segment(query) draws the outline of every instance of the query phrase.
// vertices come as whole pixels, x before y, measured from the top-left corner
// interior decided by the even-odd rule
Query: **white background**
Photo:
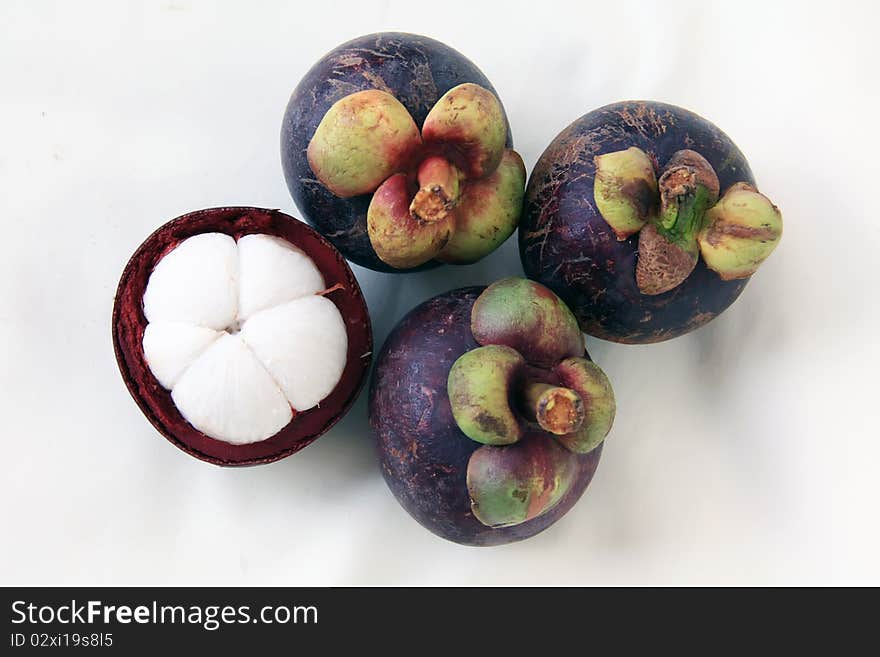
[[[876,3],[670,2],[329,2],[4,2],[0,6],[0,466],[0,584],[642,584],[880,583],[877,479],[880,468],[878,297],[880,158]],[[379,474],[366,421],[366,394],[336,428],[296,457],[254,469],[221,469],[191,459],[160,437],[135,407],[118,374],[109,334],[115,284],[130,254],[155,227],[189,210],[228,204],[251,204],[296,212],[281,176],[278,141],[281,118],[290,92],[311,64],[336,45],[361,34],[390,29],[420,32],[444,41],[473,59],[493,81],[509,113],[518,149],[529,169],[559,130],[590,109],[621,99],[648,98],[681,104],[718,123],[746,153],[762,188],[783,210],[786,236],[731,310],[702,330],[665,344],[631,348],[590,339],[587,345],[614,382],[620,410],[594,482],[580,503],[550,530],[521,544],[489,549],[464,548],[438,539],[411,520],[392,498]],[[480,264],[405,277],[356,269],[372,311],[377,348],[403,312],[445,289],[521,273],[514,239]]]

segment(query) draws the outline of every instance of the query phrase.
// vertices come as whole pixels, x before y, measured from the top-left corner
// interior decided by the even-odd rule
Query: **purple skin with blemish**
[[[639,234],[620,242],[599,213],[593,196],[595,156],[636,146],[652,157],[657,174],[677,150],[692,149],[707,159],[717,173],[722,193],[736,182],[755,184],[748,162],[730,138],[710,122],[680,107],[656,102],[630,101],[609,105],[586,114],[560,133],[544,152],[530,177],[519,235],[520,254],[526,275],[552,289],[573,310],[586,334],[621,343],[654,343],[683,335],[709,322],[736,300],[749,279],[724,281],[701,261],[684,282],[671,291],[653,296],[640,293],[635,279]]]
[[[308,145],[325,113],[338,100],[353,93],[368,89],[379,89],[392,94],[407,108],[420,130],[429,111],[446,91],[460,84],[470,82],[496,93],[488,80],[476,66],[457,51],[433,39],[413,34],[387,32],[360,37],[335,48],[311,68],[292,94],[284,116],[281,133],[281,158],[288,189],[304,218],[335,245],[346,258],[364,267],[385,272],[419,271],[435,267],[440,263],[432,261],[414,269],[395,269],[380,260],[373,249],[367,231],[366,215],[372,194],[368,194],[346,199],[337,197],[317,180],[309,165],[306,154]],[[508,124],[507,147],[513,147]]]
[[[454,420],[447,391],[447,377],[452,366],[463,353],[479,347],[470,330],[471,308],[484,287],[471,287],[451,291],[428,300],[411,311],[397,326],[386,341],[379,355],[371,385],[369,404],[370,420],[385,480],[398,501],[420,524],[443,538],[466,545],[487,546],[509,543],[533,536],[557,521],[576,503],[587,487],[599,462],[601,445],[586,455],[573,455],[577,462],[578,474],[570,490],[556,506],[542,515],[518,525],[492,529],[473,517],[466,482],[467,467],[471,454],[482,446],[463,434]]]

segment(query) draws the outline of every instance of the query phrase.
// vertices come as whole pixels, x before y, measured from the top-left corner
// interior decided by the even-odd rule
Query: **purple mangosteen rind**
[[[575,313],[583,330],[590,335],[622,343],[652,343],[674,338],[704,325],[733,303],[747,284],[748,278],[724,280],[698,257],[689,275],[670,291],[654,295],[642,294],[636,279],[640,233],[636,223],[623,223],[622,241],[602,215],[594,194],[596,158],[636,147],[649,156],[658,172],[678,151],[691,150],[705,158],[717,176],[721,194],[737,183],[756,184],[745,157],[725,133],[709,122],[690,111],[672,105],[643,101],[626,101],[599,108],[578,119],[557,136],[538,161],[528,183],[524,213],[519,232],[520,253],[526,275],[555,291]]]
[[[112,338],[117,362],[124,382],[136,404],[159,433],[183,451],[201,460],[220,466],[247,466],[273,462],[295,453],[312,443],[346,414],[363,388],[372,357],[372,330],[367,306],[359,285],[347,262],[329,241],[309,226],[277,210],[242,206],[210,208],[185,214],[164,224],[146,239],[130,258],[119,281],[112,314]],[[252,234],[265,234],[280,238],[305,252],[323,276],[329,288],[324,294],[334,302],[344,319],[348,341],[346,363],[338,383],[329,395],[316,407],[295,413],[291,421],[275,435],[265,440],[241,445],[214,439],[196,429],[181,414],[168,392],[156,379],[146,361],[142,344],[147,322],[144,312],[143,298],[150,275],[158,262],[184,240],[203,233],[222,233],[237,238]]]
[[[289,190],[305,219],[325,236],[351,261],[377,271],[394,272],[420,271],[437,266],[440,262],[434,259],[411,268],[395,268],[379,258],[371,243],[367,228],[367,213],[372,196],[368,193],[346,198],[339,197],[318,181],[308,161],[307,150],[316,130],[329,109],[339,100],[363,90],[380,90],[391,94],[407,109],[420,131],[429,112],[447,91],[465,83],[477,85],[498,97],[490,82],[474,64],[452,48],[426,37],[401,33],[379,33],[357,38],[334,49],[313,66],[293,92],[285,113],[281,134],[282,165]],[[512,147],[508,122],[502,106],[504,146]],[[463,256],[458,249],[446,261],[455,262]]]
[[[537,426],[525,423],[522,438],[515,444],[507,446],[484,445],[468,437],[461,429],[453,413],[447,381],[453,366],[462,356],[481,347],[472,334],[470,326],[473,305],[485,288],[474,287],[454,290],[429,300],[412,310],[391,332],[378,357],[370,389],[370,423],[376,440],[383,476],[397,500],[420,524],[441,537],[461,544],[491,546],[532,537],[562,517],[578,501],[592,478],[601,455],[602,443],[584,455],[567,450]],[[480,503],[481,489],[497,500],[511,492],[522,493],[509,487],[511,472],[531,476],[559,477],[546,499],[535,501],[534,509],[526,509],[529,517],[515,516],[524,510],[501,505],[491,509]],[[501,476],[487,476],[475,487],[475,473],[486,472],[484,456],[489,456],[489,471]],[[477,450],[483,450],[476,459],[471,459]],[[538,458],[527,458],[534,451]],[[542,469],[550,463],[551,470]]]

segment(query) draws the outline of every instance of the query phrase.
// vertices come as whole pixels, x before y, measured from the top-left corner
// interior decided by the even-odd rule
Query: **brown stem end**
[[[536,421],[541,428],[550,433],[557,435],[565,435],[578,430],[585,419],[585,410],[583,400],[579,394],[573,390],[544,383],[537,383],[533,382],[526,385],[523,392],[523,409],[529,419]]]
[[[426,223],[431,223],[445,219],[458,203],[461,194],[460,183],[460,175],[457,169],[444,158],[437,156],[433,156],[425,159],[419,167],[418,174],[419,189],[412,201],[410,207],[410,212],[414,219]]]

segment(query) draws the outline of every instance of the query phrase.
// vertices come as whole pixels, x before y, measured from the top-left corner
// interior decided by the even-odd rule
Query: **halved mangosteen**
[[[303,223],[279,211],[247,207],[225,207],[192,212],[164,224],[138,248],[123,271],[113,308],[113,343],[121,374],[136,403],[158,431],[179,448],[202,460],[225,466],[267,463],[295,453],[324,433],[347,412],[359,393],[370,365],[372,349],[371,325],[363,294],[348,264],[327,240]]]

